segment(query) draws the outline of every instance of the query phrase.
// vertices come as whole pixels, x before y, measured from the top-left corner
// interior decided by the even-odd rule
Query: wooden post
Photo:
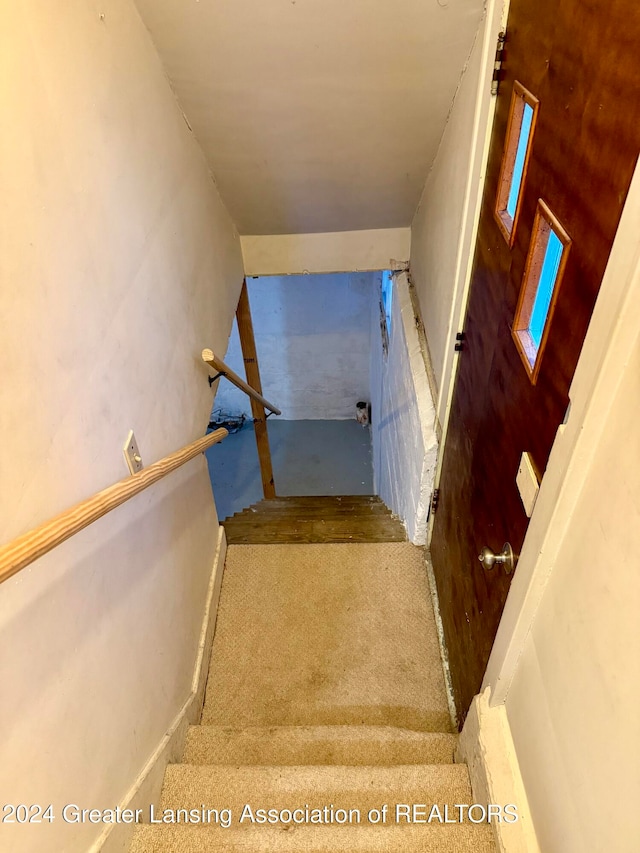
[[[245,279],[243,283],[236,314],[240,341],[245,367],[247,382],[261,395],[262,390],[247,288]],[[267,500],[276,497],[265,410],[261,403],[251,397],[251,404],[264,496]]]

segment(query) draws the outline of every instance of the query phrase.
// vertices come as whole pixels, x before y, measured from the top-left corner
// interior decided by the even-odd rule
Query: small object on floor
[[[359,424],[364,427],[368,426],[370,421],[369,414],[369,408],[366,402],[361,401],[356,404],[356,419]]]

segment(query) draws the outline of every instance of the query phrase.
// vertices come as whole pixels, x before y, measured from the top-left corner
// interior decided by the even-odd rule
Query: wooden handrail
[[[219,373],[223,375],[239,388],[264,407],[277,415],[281,415],[281,410],[270,403],[260,394],[231,369],[209,349],[202,350],[202,359]]]
[[[0,584],[75,534],[193,458],[224,439],[229,434],[226,429],[221,428],[197,440],[142,470],[106,488],[19,537],[0,549]]]

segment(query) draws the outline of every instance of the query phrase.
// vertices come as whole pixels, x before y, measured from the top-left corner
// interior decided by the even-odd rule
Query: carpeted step
[[[157,821],[166,813],[183,824],[142,825],[136,828],[130,853],[197,853],[204,850],[251,853],[383,853],[496,853],[492,830],[486,823],[472,823],[465,817],[458,822],[455,804],[469,805],[473,802],[466,765],[419,765],[387,767],[302,766],[290,767],[248,767],[173,765],[167,768],[161,803],[154,815]],[[278,825],[254,824],[246,810],[247,803],[257,819],[257,809],[326,809],[334,818],[321,824],[295,824],[287,814]],[[379,810],[385,802],[388,806],[386,822],[373,824],[369,821],[370,810]],[[193,809],[192,815],[210,814],[209,823],[202,819],[200,825],[185,823],[187,811],[181,811]],[[420,810],[417,814],[422,823],[407,823],[406,814],[415,803]],[[440,811],[431,823],[425,822],[434,803]],[[408,804],[398,820],[395,813],[396,803]],[[476,813],[474,820],[483,819]]]
[[[254,808],[285,809],[299,808],[307,804],[312,808],[320,808],[330,804],[336,809],[358,809],[362,815],[386,802],[445,804],[469,804],[473,802],[467,766],[458,764],[436,765],[358,766],[270,766],[266,767],[202,766],[175,764],[167,767],[161,799],[161,809],[200,808],[203,804],[212,809],[228,808],[239,818],[246,803]]]
[[[136,830],[130,853],[201,853],[206,850],[221,853],[335,853],[497,853],[491,828],[487,825],[457,824],[432,824],[422,825],[377,827],[367,826],[299,826],[288,828],[261,827],[245,830],[187,826],[159,826],[141,825]]]
[[[191,726],[188,731],[183,762],[194,765],[218,764],[239,765],[372,765],[419,764],[451,764],[458,736],[445,733],[420,732],[390,727],[364,726],[297,726],[236,728],[211,726]]]
[[[372,725],[441,732],[452,732],[438,639],[422,549],[406,543],[232,546],[228,548],[202,722],[206,725],[243,727],[260,726]]]

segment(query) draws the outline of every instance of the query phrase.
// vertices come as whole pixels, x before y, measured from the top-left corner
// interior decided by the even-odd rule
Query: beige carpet
[[[265,827],[244,830],[195,827],[156,827],[146,826],[138,828],[130,853],[201,853],[206,850],[221,853],[497,853],[489,827],[464,824],[432,825],[381,828],[366,826],[315,827],[305,826],[284,830],[279,828]]]
[[[228,552],[202,723],[240,726],[368,724],[447,732],[451,727],[434,618],[425,573],[423,552],[409,543],[345,544],[231,546]]]
[[[183,761],[189,764],[231,764],[291,766],[296,765],[341,765],[443,764],[452,762],[457,739],[456,735],[447,733],[419,732],[393,727],[360,725],[354,726],[282,726],[238,728],[202,725],[191,726],[188,732]]]
[[[450,806],[474,803],[467,767],[452,763],[457,736],[452,733],[435,625],[422,551],[405,542],[380,544],[232,545],[228,550],[201,726],[189,728],[182,764],[168,766],[158,813],[205,809],[230,810],[229,825],[148,825],[137,827],[130,853],[198,853],[202,851],[253,853],[496,853],[491,827],[471,822],[408,824],[390,819],[383,825],[371,825],[368,811],[387,803],[392,814],[396,803]],[[362,818],[354,823],[253,825],[239,820],[247,803],[254,809],[352,809]]]
[[[401,793],[400,802],[454,804],[473,802],[466,765],[454,765],[334,766],[259,767],[199,766],[182,764],[168,766],[162,797],[162,809],[199,808],[203,802],[213,809],[231,808],[234,814],[240,814],[245,803],[277,809],[295,808],[308,804],[316,806],[331,804],[337,809],[359,809],[363,815],[387,800],[391,792]]]

